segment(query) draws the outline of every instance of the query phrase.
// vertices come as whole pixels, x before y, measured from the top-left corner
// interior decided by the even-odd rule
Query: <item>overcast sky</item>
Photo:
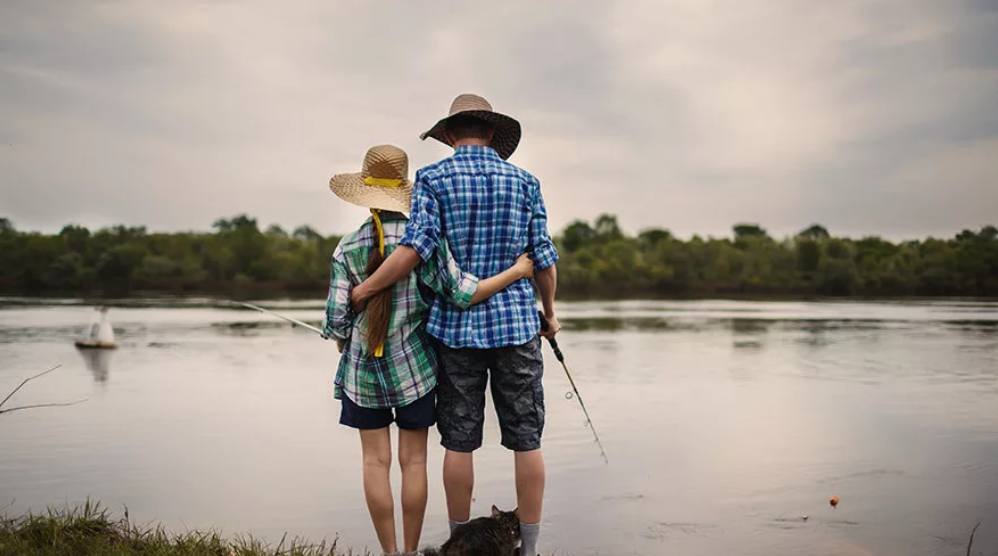
[[[963,228],[998,222],[998,0],[785,0],[527,1],[493,2],[189,0],[1,0],[0,5],[0,213],[21,229],[56,231],[65,223],[145,225],[152,230],[208,229],[215,218],[248,212],[264,225],[311,225],[325,233],[349,231],[365,216],[328,192],[329,175],[357,170],[369,145],[393,143],[410,153],[412,170],[448,155],[448,148],[417,136],[445,113],[455,94],[474,91],[522,122],[525,137],[511,160],[541,178],[554,232],[572,220],[613,212],[629,232],[656,225],[681,234],[727,235],[734,222],[757,222],[780,236],[817,222],[842,235],[880,234],[890,237],[949,236]]]

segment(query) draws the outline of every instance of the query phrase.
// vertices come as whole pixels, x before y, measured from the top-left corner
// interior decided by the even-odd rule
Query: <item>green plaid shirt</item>
[[[366,269],[371,251],[377,248],[376,228],[369,217],[359,230],[342,238],[333,255],[329,293],[323,329],[327,336],[345,342],[334,383],[334,397],[341,400],[344,395],[361,407],[376,408],[403,407],[426,395],[436,386],[437,356],[425,328],[434,293],[461,308],[467,308],[477,288],[478,277],[461,272],[444,242],[434,256],[424,262],[412,273],[395,284],[393,288],[391,317],[383,357],[375,357],[368,351],[366,331],[367,319],[365,314],[355,315],[350,309],[350,290],[368,277]],[[386,257],[396,248],[405,232],[408,219],[400,213],[385,212],[381,215],[385,236],[385,253]]]

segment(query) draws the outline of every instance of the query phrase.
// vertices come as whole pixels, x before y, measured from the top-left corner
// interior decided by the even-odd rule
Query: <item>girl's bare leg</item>
[[[368,509],[384,554],[393,554],[398,552],[394,519],[394,507],[389,475],[392,457],[389,427],[371,430],[360,430],[363,458],[363,483]]]
[[[402,511],[404,542],[404,553],[417,552],[422,529],[427,501],[427,446],[428,428],[413,430],[399,430],[399,461],[402,472]]]

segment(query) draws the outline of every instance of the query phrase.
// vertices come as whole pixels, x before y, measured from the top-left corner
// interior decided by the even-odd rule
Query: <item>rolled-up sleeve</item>
[[[411,247],[416,250],[424,262],[430,260],[438,244],[441,232],[439,203],[435,193],[425,176],[417,173],[412,199],[412,207],[409,222],[400,243]]]
[[[452,304],[462,309],[467,309],[471,304],[471,300],[477,290],[479,279],[475,276],[462,270],[453,257],[446,240],[442,240],[433,257],[429,260],[420,265],[419,271],[421,280],[426,286]]]
[[[539,182],[535,179],[531,187],[531,216],[529,224],[528,251],[534,263],[535,271],[541,271],[555,264],[558,260],[558,252],[548,232],[546,208],[541,194]]]
[[[348,340],[351,334],[355,316],[350,306],[350,296],[352,285],[348,269],[339,246],[334,253],[332,261],[330,283],[325,315],[322,328],[326,336],[344,341]]]

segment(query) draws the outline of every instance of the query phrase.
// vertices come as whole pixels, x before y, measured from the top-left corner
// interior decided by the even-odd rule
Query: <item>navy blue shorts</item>
[[[361,407],[345,396],[341,399],[342,405],[340,419],[340,424],[353,428],[363,430],[380,429],[388,426],[393,422],[397,423],[398,427],[405,430],[415,430],[429,428],[435,424],[435,390],[412,403],[403,407],[378,409]]]

